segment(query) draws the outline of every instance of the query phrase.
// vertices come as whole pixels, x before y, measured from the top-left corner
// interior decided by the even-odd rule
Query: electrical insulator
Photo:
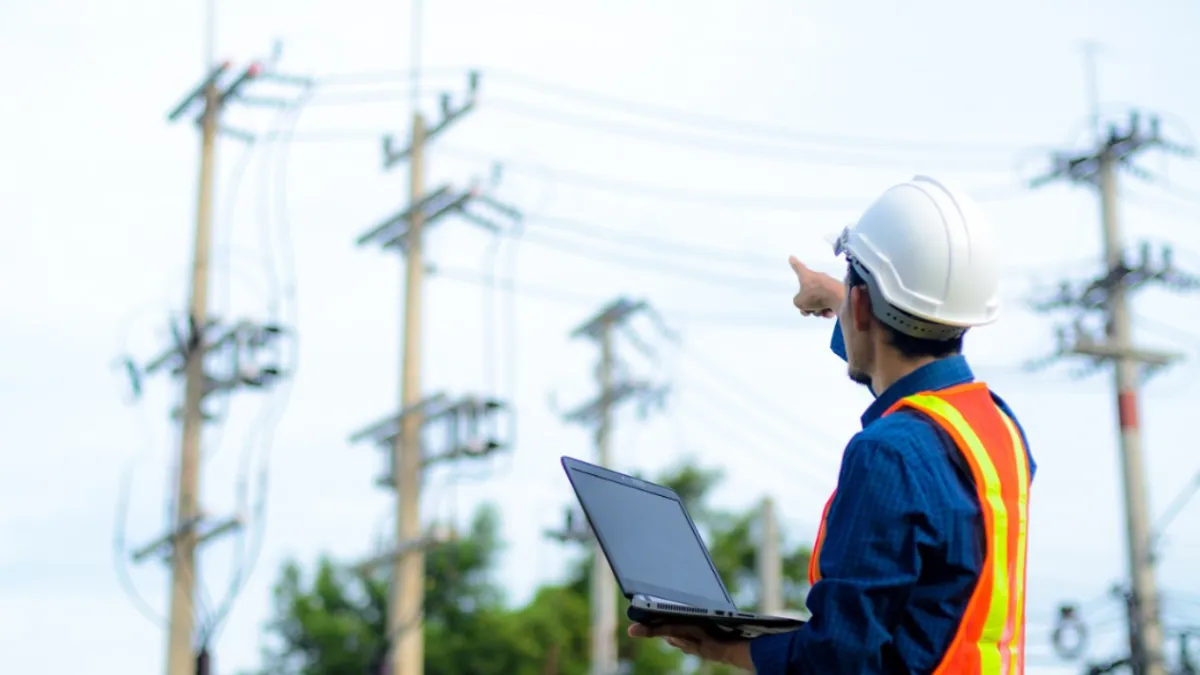
[[[1052,643],[1058,655],[1065,660],[1075,660],[1082,656],[1085,650],[1087,642],[1087,628],[1079,616],[1077,608],[1073,605],[1064,605],[1059,607],[1059,615],[1054,629],[1051,636]]]

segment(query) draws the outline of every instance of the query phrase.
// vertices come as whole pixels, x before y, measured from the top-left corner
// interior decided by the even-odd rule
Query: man
[[[998,314],[998,269],[990,226],[979,208],[967,197],[929,178],[917,177],[887,190],[836,242],[834,251],[848,259],[844,283],[809,269],[793,257],[789,260],[801,286],[793,303],[806,316],[838,317],[831,349],[847,362],[850,379],[869,387],[877,398],[861,417],[862,427],[845,448],[836,491],[826,505],[809,568],[808,623],[795,632],[736,643],[716,642],[693,628],[631,626],[633,637],[662,637],[685,652],[766,675],[854,675],[928,673],[951,675],[1019,675],[1024,672],[1026,536],[1029,486],[1035,469],[1022,432],[1009,408],[974,377],[961,352],[965,330],[992,322]]]

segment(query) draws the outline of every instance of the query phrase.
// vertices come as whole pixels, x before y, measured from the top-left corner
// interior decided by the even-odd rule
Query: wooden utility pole
[[[760,585],[759,612],[770,615],[780,615],[784,609],[782,586],[782,562],[780,546],[780,535],[775,505],[773,499],[767,497],[763,499],[761,510],[761,530],[758,554],[758,574]]]
[[[1129,572],[1131,583],[1131,661],[1137,675],[1166,675],[1163,635],[1151,548],[1152,537],[1140,430],[1138,388],[1146,373],[1166,366],[1178,359],[1178,355],[1139,349],[1133,345],[1129,292],[1152,281],[1179,289],[1197,289],[1196,279],[1174,269],[1170,248],[1164,248],[1156,261],[1148,245],[1143,245],[1139,262],[1130,260],[1121,235],[1118,211],[1117,169],[1121,166],[1138,173],[1131,160],[1145,149],[1156,147],[1187,155],[1188,149],[1167,142],[1161,137],[1158,119],[1151,119],[1146,130],[1135,112],[1124,130],[1113,125],[1097,147],[1078,154],[1056,155],[1054,170],[1032,182],[1034,188],[1060,178],[1089,185],[1099,191],[1105,268],[1104,274],[1076,289],[1065,282],[1057,295],[1041,305],[1041,309],[1072,308],[1080,314],[1073,326],[1074,336],[1061,329],[1058,356],[1086,356],[1094,366],[1114,363],[1115,406],[1118,420],[1122,480],[1124,491]],[[1082,320],[1088,313],[1101,315],[1103,336],[1096,336],[1083,326]]]
[[[591,544],[593,563],[591,578],[591,653],[592,675],[616,675],[618,668],[618,656],[616,643],[618,623],[614,577],[597,539],[593,538]],[[613,370],[614,364],[612,322],[605,322],[600,333],[600,358],[598,377],[601,394],[596,440],[597,463],[602,467],[612,466],[611,449],[611,438],[613,419]]]
[[[598,343],[601,352],[596,376],[601,391],[596,399],[564,416],[567,421],[595,426],[597,464],[611,466],[611,439],[614,409],[626,399],[639,399],[645,412],[648,404],[661,405],[668,390],[666,386],[654,386],[647,382],[619,378],[616,372],[618,364],[614,344],[614,331],[639,312],[652,312],[646,303],[619,298],[602,309],[599,313],[572,332],[571,337],[586,337]],[[617,595],[613,575],[596,539],[579,531],[569,519],[566,531],[551,534],[560,539],[590,542],[593,558],[591,582],[591,675],[614,675],[618,672],[617,635]]]
[[[195,669],[195,655],[193,651],[196,535],[193,523],[199,515],[199,463],[203,412],[201,405],[206,383],[202,350],[192,349],[186,362],[184,403],[175,510],[176,534],[172,551],[168,654],[168,675],[191,675]],[[189,337],[194,341],[207,322],[215,148],[221,103],[220,94],[215,81],[209,81],[203,91],[204,106],[200,121],[201,133],[200,163],[188,323],[194,333]]]
[[[393,661],[393,674],[420,675],[423,671],[422,611],[424,588],[424,548],[414,546],[406,554],[397,556],[393,566],[387,621],[389,635],[395,636],[396,651]],[[419,403],[421,396],[421,352],[424,264],[422,245],[423,215],[419,207],[409,211],[409,224],[404,292],[403,329],[404,340],[401,374],[401,407],[407,409]],[[416,539],[421,533],[420,498],[421,460],[421,411],[417,409],[401,419],[401,433],[396,437],[393,452],[393,473],[398,492],[396,520],[396,541]],[[410,204],[418,204],[423,194],[423,157],[425,137],[424,118],[418,110],[412,118],[410,165]]]
[[[426,231],[446,215],[460,215],[497,234],[501,226],[467,207],[480,202],[509,219],[520,220],[520,212],[487,196],[476,184],[462,190],[446,185],[427,191],[424,182],[424,157],[427,143],[474,108],[479,79],[477,73],[469,73],[467,100],[456,108],[447,94],[442,96],[440,121],[429,127],[420,111],[414,111],[409,146],[398,150],[391,136],[383,138],[385,170],[406,159],[410,162],[409,206],[358,238],[359,245],[371,243],[401,251],[405,257],[404,302],[402,330],[403,338],[400,380],[400,412],[353,436],[391,444],[390,476],[383,484],[397,491],[394,550],[375,557],[376,562],[385,561],[391,566],[386,639],[390,648],[388,672],[397,675],[421,675],[423,671],[423,605],[425,586],[425,549],[440,539],[424,533],[420,507],[422,470],[434,461],[484,456],[505,445],[495,441],[463,444],[452,440],[452,448],[438,457],[426,454],[421,431],[432,420],[447,416],[455,426],[465,422],[470,433],[477,431],[473,425],[482,419],[508,407],[503,402],[467,397],[453,404],[444,394],[425,397],[421,382],[423,295],[426,270],[423,248]]]
[[[224,325],[218,318],[209,317],[208,302],[216,143],[221,132],[253,143],[254,136],[222,126],[221,117],[227,105],[234,100],[252,101],[241,93],[246,84],[261,77],[302,84],[307,80],[264,72],[262,64],[252,63],[236,76],[226,77],[231,64],[214,65],[204,79],[167,115],[170,123],[186,118],[194,119],[202,132],[190,294],[187,315],[182,326],[172,326],[173,344],[158,356],[141,365],[126,355],[124,362],[135,399],[141,396],[144,378],[162,372],[184,377],[183,405],[174,413],[181,422],[180,449],[171,523],[166,533],[132,553],[134,563],[155,557],[167,561],[171,568],[171,581],[166,670],[169,675],[193,675],[209,666],[209,655],[205,641],[221,617],[215,616],[197,642],[195,590],[198,582],[197,550],[202,544],[242,527],[242,514],[213,523],[200,505],[200,459],[203,425],[208,419],[203,406],[208,397],[229,395],[241,389],[265,390],[286,376],[279,363],[262,363],[265,347],[288,332],[286,326],[243,320]],[[225,369],[216,373],[208,371],[207,362],[220,356],[228,357]],[[276,99],[253,101],[278,106],[289,106],[289,101]]]

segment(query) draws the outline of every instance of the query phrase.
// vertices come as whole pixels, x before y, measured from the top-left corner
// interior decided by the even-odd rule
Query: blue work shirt
[[[797,632],[758,638],[751,642],[751,654],[757,675],[852,675],[932,673],[939,664],[956,633],[982,568],[984,549],[982,515],[973,479],[949,435],[921,414],[902,410],[883,418],[882,414],[898,400],[925,391],[940,390],[975,380],[963,355],[938,360],[909,373],[880,394],[861,417],[863,429],[851,439],[843,454],[836,496],[829,509],[820,559],[822,579],[811,588],[806,603],[813,617]],[[847,358],[839,324],[835,326],[831,349],[843,360]],[[998,406],[1012,418],[1010,408],[993,394]],[[1030,476],[1036,470],[1030,456]]]

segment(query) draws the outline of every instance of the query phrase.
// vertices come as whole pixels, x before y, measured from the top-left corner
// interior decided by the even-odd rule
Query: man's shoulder
[[[864,451],[894,454],[900,458],[917,458],[924,459],[930,451],[940,452],[943,442],[933,425],[921,415],[909,410],[898,410],[873,421],[853,436],[847,448],[847,452]]]
[[[896,446],[909,444],[914,440],[927,440],[932,430],[929,420],[917,411],[907,408],[900,408],[873,421],[854,436],[855,439],[860,439],[864,442],[874,443]]]

